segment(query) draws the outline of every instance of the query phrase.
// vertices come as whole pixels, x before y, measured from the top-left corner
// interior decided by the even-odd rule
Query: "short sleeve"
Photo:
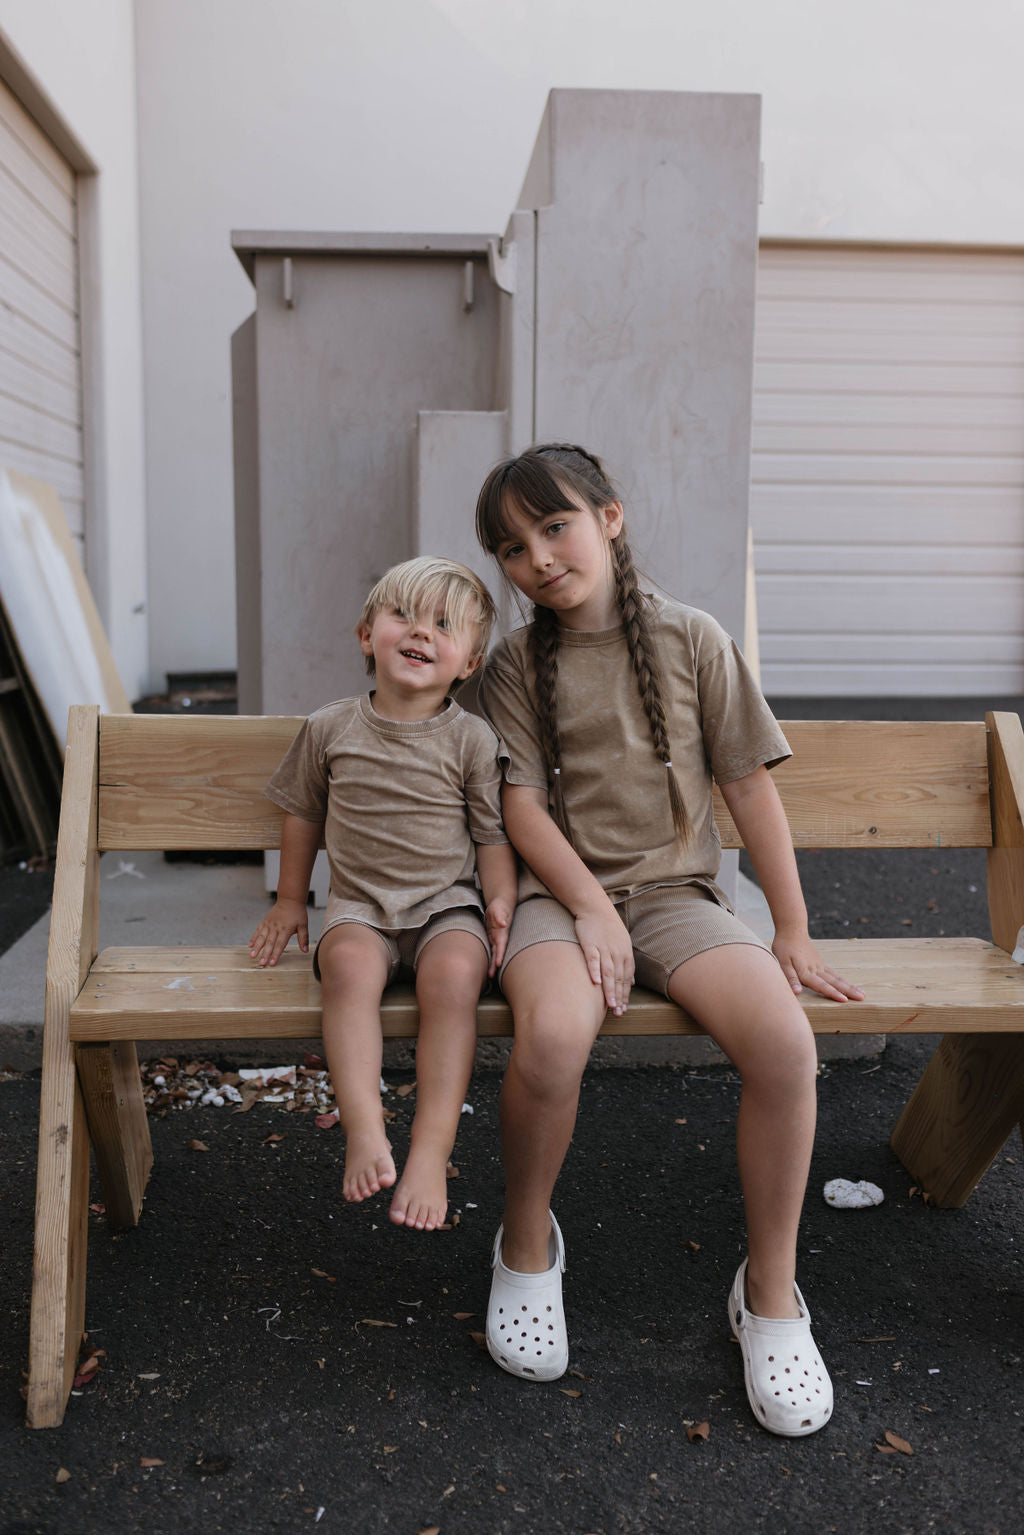
[[[763,765],[771,769],[792,755],[791,749],[735,642],[722,632],[725,644],[699,668],[697,676],[705,748],[714,778],[721,785],[736,781]]]
[[[470,837],[474,844],[502,844],[508,841],[501,816],[501,790],[503,771],[508,762],[508,754],[490,727],[483,720],[474,719],[479,739],[470,770],[466,776],[464,788]]]
[[[485,667],[479,691],[479,703],[485,717],[500,738],[505,750],[505,778],[509,784],[547,789],[548,780],[537,715],[524,678],[513,656],[500,645],[489,659]]]
[[[306,719],[291,746],[264,791],[266,796],[288,813],[310,822],[323,822],[327,815],[329,771],[312,719]]]

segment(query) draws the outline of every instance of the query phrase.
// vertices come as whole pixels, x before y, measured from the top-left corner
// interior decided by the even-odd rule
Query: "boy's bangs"
[[[544,460],[524,454],[499,467],[489,476],[482,489],[477,508],[477,538],[493,554],[501,542],[515,536],[508,518],[510,512],[515,511],[538,520],[565,511],[579,510],[578,504],[571,499],[564,485]]]
[[[382,580],[378,592],[379,605],[395,607],[417,620],[424,618],[433,621],[436,614],[442,614],[450,630],[461,631],[474,628],[482,632],[489,628],[488,617],[478,595],[466,580],[449,571],[425,573],[400,567]]]

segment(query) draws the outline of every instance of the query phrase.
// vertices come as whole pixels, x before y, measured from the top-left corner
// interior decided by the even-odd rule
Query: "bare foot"
[[[343,1196],[348,1202],[359,1202],[378,1192],[383,1187],[389,1187],[395,1183],[396,1171],[389,1143],[382,1127],[379,1131],[355,1132],[347,1136],[345,1169],[343,1183]]]
[[[446,1158],[422,1155],[418,1158],[413,1150],[408,1159],[393,1197],[389,1213],[392,1222],[419,1230],[435,1230],[443,1224],[447,1213]]]

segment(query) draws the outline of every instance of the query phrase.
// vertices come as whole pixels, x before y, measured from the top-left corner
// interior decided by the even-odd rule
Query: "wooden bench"
[[[115,1228],[137,1224],[152,1158],[135,1041],[311,1037],[320,1032],[320,994],[308,959],[292,949],[273,972],[254,967],[245,948],[114,948],[97,955],[99,856],[104,850],[267,849],[279,847],[281,815],[261,791],[301,723],[293,718],[106,716],[79,706],[70,715],[47,973],[27,1422],[36,1428],[61,1423],[83,1332],[90,1144],[95,1152],[108,1219]],[[816,1032],[942,1033],[945,1037],[894,1129],[892,1145],[914,1179],[937,1205],[961,1205],[1024,1114],[1024,969],[1010,958],[1024,914],[1024,735],[1016,714],[989,714],[986,723],[786,722],[795,758],[775,771],[797,848],[987,848],[989,898],[994,944],[976,936],[821,943],[826,959],[865,988],[866,1001],[841,1005],[804,992],[801,1001]],[[606,1019],[605,1034],[652,1035],[701,1032],[694,1022],[667,1000],[637,988],[626,1016]],[[414,1036],[418,1019],[410,989],[396,987],[384,999],[384,1030],[388,1037]],[[481,1035],[509,1035],[512,1018],[502,1001],[488,997],[479,1008]],[[718,798],[717,819],[725,846],[739,846],[732,820]]]

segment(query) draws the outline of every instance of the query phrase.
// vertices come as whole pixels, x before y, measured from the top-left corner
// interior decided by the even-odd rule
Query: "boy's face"
[[[479,666],[483,657],[475,653],[477,645],[476,626],[454,631],[447,626],[443,610],[432,615],[422,614],[413,619],[393,606],[380,610],[369,624],[361,624],[356,631],[364,655],[373,657],[377,687],[393,688],[407,696],[436,694],[439,702],[455,682],[469,677]]]

